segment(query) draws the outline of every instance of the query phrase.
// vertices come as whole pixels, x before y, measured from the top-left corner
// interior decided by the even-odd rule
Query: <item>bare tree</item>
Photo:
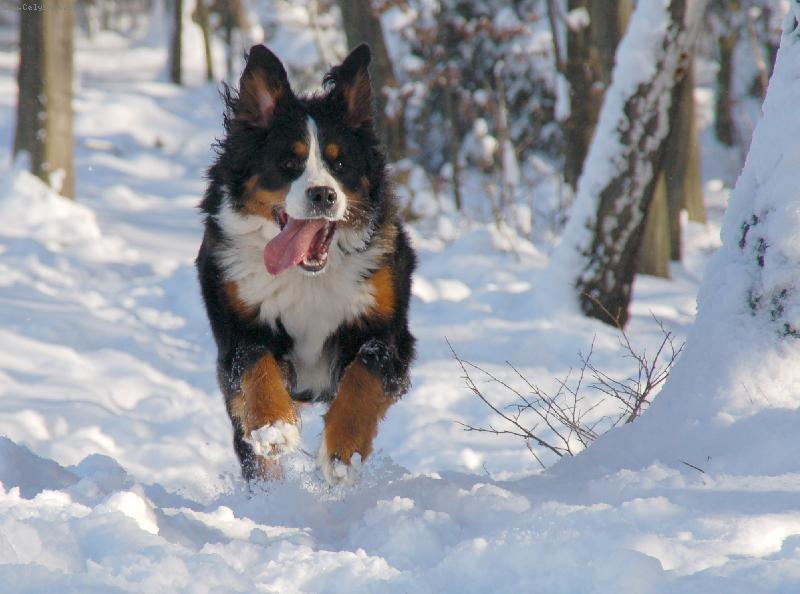
[[[733,146],[737,139],[737,133],[733,111],[733,95],[734,53],[740,34],[740,0],[724,0],[713,6],[712,11],[717,27],[716,41],[718,52],[718,61],[714,129],[717,139],[722,143],[728,146]]]
[[[688,210],[690,220],[705,222],[705,210],[703,201],[700,163],[699,136],[695,119],[694,98],[694,73],[693,60],[689,60],[685,76],[676,86],[674,93],[675,108],[670,119],[662,168],[655,186],[651,205],[647,213],[638,272],[669,278],[669,261],[679,261],[681,257],[681,211]]]
[[[675,87],[683,78],[706,0],[641,0],[636,7],[628,30],[618,50],[613,79],[602,108],[597,131],[578,186],[578,194],[557,256],[550,264],[570,270],[580,304],[585,314],[613,324],[617,320],[624,325],[627,321],[632,285],[643,235],[644,219],[649,207],[662,162],[671,115],[676,108],[673,98]],[[645,70],[641,66],[643,58],[651,66]]]
[[[680,211],[686,209],[689,220],[703,223],[707,222],[703,194],[700,156],[699,133],[696,116],[694,93],[695,85],[694,60],[690,60],[684,77],[678,86],[677,99],[677,114],[671,126],[664,169],[670,215],[671,259],[677,261],[681,259],[681,242]]]
[[[564,169],[565,181],[575,189],[593,136],[605,90],[611,82],[615,51],[629,21],[631,10],[631,0],[569,0],[568,7],[572,16],[583,10],[588,17],[588,23],[578,18],[572,18],[562,15],[567,24],[567,55],[564,67],[564,73],[569,84],[570,114],[564,124],[565,146],[565,160]],[[554,40],[558,37],[554,31]],[[551,7],[553,0],[548,0]]]
[[[206,0],[196,0],[196,6],[193,18],[201,29],[203,34],[203,38],[206,72],[206,79],[209,83],[214,80],[213,62],[213,58],[211,46],[211,36],[209,12],[209,7]]]
[[[66,197],[74,198],[74,183],[72,117],[72,96],[74,0],[64,0],[55,8],[44,5],[42,10],[20,10],[20,60],[18,74],[19,95],[14,143],[14,155],[24,152],[29,153],[31,171]]]
[[[183,28],[182,24],[183,10],[183,0],[173,0],[173,26],[170,44],[170,81],[175,84],[181,85],[183,81],[182,76],[182,46]]]
[[[671,248],[670,223],[670,215],[665,176],[663,170],[658,175],[656,183],[653,188],[653,195],[645,217],[644,227],[639,256],[637,272],[644,274],[666,278],[670,278],[669,267]]]

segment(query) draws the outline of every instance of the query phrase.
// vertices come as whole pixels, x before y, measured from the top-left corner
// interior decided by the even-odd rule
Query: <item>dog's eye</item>
[[[332,164],[332,168],[334,172],[339,173],[343,171],[344,167],[344,165],[342,161],[337,159]]]

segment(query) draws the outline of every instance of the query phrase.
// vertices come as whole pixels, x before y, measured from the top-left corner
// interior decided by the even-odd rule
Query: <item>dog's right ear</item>
[[[283,65],[276,55],[263,45],[254,45],[249,52],[246,66],[240,79],[239,90],[239,99],[236,111],[236,119],[261,127],[269,127],[272,121],[276,107],[280,101],[289,98],[292,92],[290,88],[286,71]]]

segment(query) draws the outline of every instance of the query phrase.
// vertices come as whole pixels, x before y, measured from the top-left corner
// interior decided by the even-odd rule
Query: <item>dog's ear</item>
[[[345,59],[341,65],[333,67],[326,76],[324,82],[333,85],[332,96],[340,98],[344,103],[347,116],[347,122],[350,126],[355,128],[372,119],[374,115],[372,100],[372,88],[368,68],[371,58],[371,52],[367,44],[361,44],[352,51]]]
[[[254,45],[249,52],[246,66],[240,79],[239,90],[239,99],[236,111],[236,119],[247,122],[260,127],[269,127],[272,121],[276,107],[281,101],[289,98],[292,92],[290,88],[286,71],[283,65],[276,55],[263,45]]]

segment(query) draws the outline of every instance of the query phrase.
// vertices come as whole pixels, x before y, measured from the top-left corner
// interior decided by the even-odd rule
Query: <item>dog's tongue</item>
[[[278,235],[267,244],[264,250],[264,262],[269,274],[277,275],[289,268],[299,264],[311,249],[315,236],[326,224],[326,219],[297,219],[289,218],[285,226]]]

